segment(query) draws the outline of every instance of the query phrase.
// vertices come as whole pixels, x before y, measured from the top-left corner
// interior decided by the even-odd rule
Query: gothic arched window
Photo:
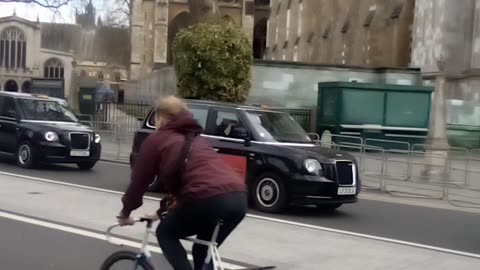
[[[56,58],[51,58],[45,62],[44,67],[44,77],[47,78],[51,78],[60,79],[64,78],[64,67],[63,63],[60,59]]]
[[[24,32],[18,28],[13,26],[7,28],[0,33],[0,67],[4,67],[8,69],[26,68],[26,38]]]

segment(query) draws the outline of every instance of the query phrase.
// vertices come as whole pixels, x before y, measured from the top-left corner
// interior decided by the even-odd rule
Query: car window
[[[16,110],[15,102],[13,98],[9,97],[0,97],[0,116],[10,118],[16,118],[17,115]]]
[[[78,120],[73,112],[68,108],[60,105],[58,102],[50,100],[23,99],[19,99],[19,100],[20,109],[23,111],[24,119],[28,120],[45,121],[50,121],[73,122],[78,122]]]
[[[215,116],[215,126],[213,131],[213,135],[218,136],[234,138],[241,138],[240,136],[236,136],[235,132],[233,132],[235,129],[244,127],[241,121],[236,113],[228,111],[217,110],[214,114]]]
[[[147,122],[147,126],[151,127],[155,127],[155,113],[152,111],[149,116],[149,118]]]
[[[205,129],[207,121],[208,115],[208,108],[189,108],[189,110],[193,115],[194,119],[201,125],[203,129]],[[155,127],[155,113],[152,112],[149,117],[148,122],[148,126],[153,127]]]
[[[205,129],[207,121],[208,113],[208,109],[204,108],[205,109],[197,108],[190,108],[189,110],[193,115],[194,119],[198,121],[198,123],[203,127],[201,128]]]

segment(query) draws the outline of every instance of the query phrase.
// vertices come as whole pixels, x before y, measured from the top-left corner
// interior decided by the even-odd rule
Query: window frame
[[[246,140],[243,138],[237,138],[225,136],[220,134],[216,134],[215,130],[217,127],[216,123],[217,119],[218,112],[232,113],[233,114],[237,117],[238,121],[241,125],[242,127],[246,129],[249,134],[250,134],[249,127],[247,124],[247,122],[239,112],[238,109],[232,108],[220,107],[216,107],[218,108],[210,108],[208,120],[207,125],[205,131],[205,135],[212,137],[225,139],[226,140],[234,141],[239,142],[243,142]]]
[[[207,106],[196,105],[192,104],[187,104],[190,112],[190,109],[197,109],[206,110],[207,112],[207,116],[204,129],[205,130],[207,129],[210,119],[210,117],[211,107]],[[154,116],[154,112],[155,110],[153,107],[150,112],[148,114],[145,121],[145,127],[152,129],[155,129],[155,125],[153,124],[152,126],[151,120]],[[200,123],[199,124],[203,127]]]
[[[0,119],[5,120],[18,121],[20,114],[17,104],[16,99],[13,97],[0,95]],[[9,99],[11,100],[15,110],[16,116],[17,117],[11,117],[5,116],[3,115],[4,111],[4,105],[7,103],[5,102]]]

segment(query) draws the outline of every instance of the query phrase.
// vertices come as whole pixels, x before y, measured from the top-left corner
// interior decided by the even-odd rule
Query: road
[[[9,219],[0,218],[1,243],[9,243],[0,245],[0,262],[2,262],[2,269],[33,269],[40,270],[65,269],[72,270],[99,269],[103,261],[112,253],[119,250],[129,250],[136,251],[132,248],[118,247],[99,239],[95,239],[60,231],[34,225]],[[153,254],[153,260],[160,269],[169,269],[164,257],[158,254]],[[133,269],[131,268],[126,268],[127,265],[118,265],[125,268],[115,268],[118,269]]]
[[[480,254],[480,214],[451,210],[439,209],[363,199],[358,203],[344,206],[334,213],[322,213],[315,209],[307,208],[291,208],[287,213],[280,215],[269,215],[252,210],[249,213],[290,221],[366,234],[449,249]],[[73,166],[52,166],[39,170],[25,170],[18,168],[14,165],[3,160],[0,164],[0,171],[42,178],[105,189],[120,191],[124,191],[128,183],[130,170],[128,166],[104,162],[100,162],[92,171],[80,171]],[[152,196],[159,196],[155,194],[148,194]]]

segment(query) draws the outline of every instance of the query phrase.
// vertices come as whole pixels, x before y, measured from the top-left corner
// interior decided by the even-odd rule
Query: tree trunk
[[[218,4],[216,0],[188,0],[192,22],[193,23],[197,23],[215,15],[219,15],[219,11]]]

